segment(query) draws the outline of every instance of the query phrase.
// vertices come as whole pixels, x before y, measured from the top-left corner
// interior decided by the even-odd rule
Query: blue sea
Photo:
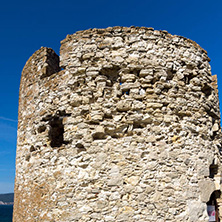
[[[0,222],[12,222],[13,206],[14,205],[0,205]]]

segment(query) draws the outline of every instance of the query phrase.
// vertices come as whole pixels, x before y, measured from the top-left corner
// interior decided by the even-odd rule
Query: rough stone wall
[[[42,48],[33,54],[24,67],[21,80],[19,104],[19,113],[14,214],[14,222],[35,221],[57,221],[61,222],[76,221],[124,222],[129,221],[145,222],[150,221],[162,222],[167,221],[208,221],[206,202],[215,190],[220,190],[221,159],[220,154],[221,138],[219,103],[215,81],[212,81],[211,70],[207,53],[194,42],[183,37],[170,35],[165,31],[155,31],[151,28],[132,28],[115,27],[104,29],[93,29],[79,32],[68,36],[61,42],[60,59],[52,49]],[[212,171],[212,166],[217,170]]]

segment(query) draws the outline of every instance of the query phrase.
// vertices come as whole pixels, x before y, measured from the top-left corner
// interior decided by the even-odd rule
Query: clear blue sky
[[[206,50],[211,59],[212,73],[218,74],[219,86],[222,100],[222,70],[221,66],[222,56],[222,0],[187,0],[185,1],[177,0],[93,0],[78,1],[76,0],[44,0],[32,1],[28,0],[12,1],[8,1],[2,1],[0,7],[0,41],[1,45],[0,52],[0,101],[1,105],[0,110],[0,193],[13,192],[15,168],[16,138],[17,124],[18,97],[20,78],[22,69],[29,57],[42,46],[52,47],[59,54],[60,41],[65,38],[67,34],[71,34],[79,30],[91,28],[105,28],[109,26],[141,26],[152,27],[158,30],[166,30],[170,33],[184,36],[195,41]]]

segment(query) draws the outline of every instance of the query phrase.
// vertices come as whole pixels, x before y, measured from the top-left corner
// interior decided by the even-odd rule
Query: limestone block
[[[123,74],[121,77],[121,81],[124,82],[134,82],[136,78],[137,77],[133,74]]]
[[[129,83],[128,82],[124,82],[121,86],[121,90],[125,92],[125,91],[135,88],[139,88],[140,84],[139,82]]]
[[[143,116],[143,114],[134,114],[129,116],[128,115],[127,120],[134,122],[140,122],[142,120]]]
[[[73,94],[70,98],[70,105],[76,107],[81,105],[82,101],[82,97],[77,94]]]
[[[143,102],[136,100],[134,100],[132,106],[132,110],[140,110],[145,109],[146,106],[145,105]]]
[[[98,128],[97,126],[95,130],[92,134],[92,137],[95,139],[104,139],[106,136],[105,131],[103,126],[98,126]]]
[[[155,109],[164,107],[163,106],[163,104],[159,103],[147,103],[146,106],[148,108],[154,108]]]
[[[210,197],[213,192],[214,190],[215,192],[215,185],[213,181],[209,180],[202,180],[198,182],[198,183],[200,190],[200,195],[201,201],[205,203],[209,201]]]
[[[132,103],[132,101],[128,100],[124,100],[117,103],[117,110],[121,112],[127,111],[131,109]]]
[[[104,116],[104,113],[97,111],[99,112],[95,112],[91,113],[91,122],[95,122],[96,123],[102,121]]]
[[[201,203],[200,201],[199,201],[192,200],[188,201],[188,207],[189,221],[192,222],[201,221],[205,221],[205,222],[209,221],[209,218],[207,214],[206,207],[207,207],[205,203]]]
[[[146,69],[142,69],[139,74],[141,77],[145,77],[149,75],[152,76],[153,76],[153,69],[154,68],[150,67]]]
[[[212,131],[215,132],[219,130],[219,128],[218,123],[215,123],[212,128]]]
[[[117,166],[113,166],[110,171],[110,178],[107,183],[108,186],[117,186],[122,184],[122,177],[120,173],[119,168]]]
[[[89,52],[91,53],[87,53],[82,56],[82,58],[83,60],[88,59],[89,59],[95,55],[95,53],[93,52]]]
[[[139,182],[140,179],[139,176],[132,176],[126,179],[127,183],[131,184],[132,186],[136,186]]]

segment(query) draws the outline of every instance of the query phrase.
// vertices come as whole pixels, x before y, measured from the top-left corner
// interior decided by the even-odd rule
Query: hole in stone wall
[[[95,132],[95,134],[94,132],[92,136],[94,140],[105,139],[106,137],[105,133],[101,132]]]
[[[216,136],[217,136],[217,132],[212,132],[214,133],[210,136],[211,140],[215,140]]]
[[[190,74],[184,76],[184,80],[185,84],[190,84],[190,80],[194,77],[192,73],[188,73]]]
[[[86,151],[86,149],[82,143],[78,143],[76,144],[77,150],[78,153]]]
[[[176,86],[174,88],[178,93],[179,88],[180,87]]]
[[[216,176],[218,172],[218,165],[214,164],[211,164],[209,168],[210,173],[209,177],[212,178],[214,178],[215,174]]]
[[[118,66],[111,66],[113,67],[109,67],[107,68],[105,67],[100,70],[100,75],[104,75],[107,76],[108,80],[110,81],[110,85],[112,85],[116,82],[119,82],[119,75],[120,67]]]
[[[220,116],[217,116],[219,115],[212,110],[214,109],[205,109],[205,111],[206,111],[208,115],[217,120],[221,119],[220,118]]]
[[[81,143],[77,143],[76,146],[78,148],[84,148],[83,144]]]
[[[29,155],[28,153],[25,158],[25,160],[29,162],[29,161],[31,157],[30,153]]]
[[[144,128],[139,122],[135,122],[133,125],[133,129],[140,129]]]
[[[156,76],[154,76],[151,82],[152,86],[153,85],[157,82],[159,78]]]
[[[30,148],[30,152],[34,152],[36,150],[34,146],[32,145]]]
[[[207,96],[205,97],[209,97],[211,95],[212,91],[211,85],[210,87],[209,85],[205,83],[203,87],[202,86],[201,91]]]
[[[46,130],[46,126],[44,125],[42,125],[38,127],[37,132],[40,133],[44,132]]]
[[[193,70],[195,67],[195,65],[193,64],[188,64],[186,65],[187,69]]]
[[[185,61],[182,61],[180,62],[181,66],[185,66],[186,65]]]
[[[62,122],[62,118],[58,116],[54,116],[50,121],[49,123],[50,127],[49,133],[49,137],[51,141],[51,144],[50,142],[51,147],[60,147],[64,142],[63,133],[64,135],[64,127]]]
[[[175,72],[172,68],[171,70],[167,70],[167,79],[168,81],[173,79],[174,75],[176,72],[176,70]]]
[[[104,119],[112,119],[113,117],[111,112],[109,113],[104,113]]]
[[[221,191],[217,190],[215,191],[211,194],[210,199],[207,203],[207,212],[209,217],[209,221],[211,221],[220,222],[219,213],[218,205],[217,200],[218,199],[219,199],[221,195]]]
[[[141,68],[137,67],[134,67],[129,69],[129,73],[133,74],[138,77],[140,76],[140,74]]]
[[[121,137],[117,134],[110,134],[111,137],[116,139]]]
[[[83,110],[85,109],[81,110],[80,114],[82,115],[86,115],[89,114],[89,110]]]
[[[203,63],[199,61],[198,65],[197,66],[199,70],[202,69],[206,68],[205,67]]]
[[[165,88],[161,91],[167,93],[168,93],[169,89],[170,88]]]
[[[122,95],[129,95],[129,90],[125,90],[127,91],[122,91]]]
[[[67,114],[64,110],[62,111],[57,111],[55,115],[54,116],[50,115],[48,115],[42,119],[44,120],[42,121],[48,121],[50,126],[49,134],[50,144],[51,147],[59,147],[63,145],[61,144],[66,144],[70,143],[68,141],[64,141],[64,135],[63,137],[64,131],[63,119],[65,116],[69,116],[72,114]]]

